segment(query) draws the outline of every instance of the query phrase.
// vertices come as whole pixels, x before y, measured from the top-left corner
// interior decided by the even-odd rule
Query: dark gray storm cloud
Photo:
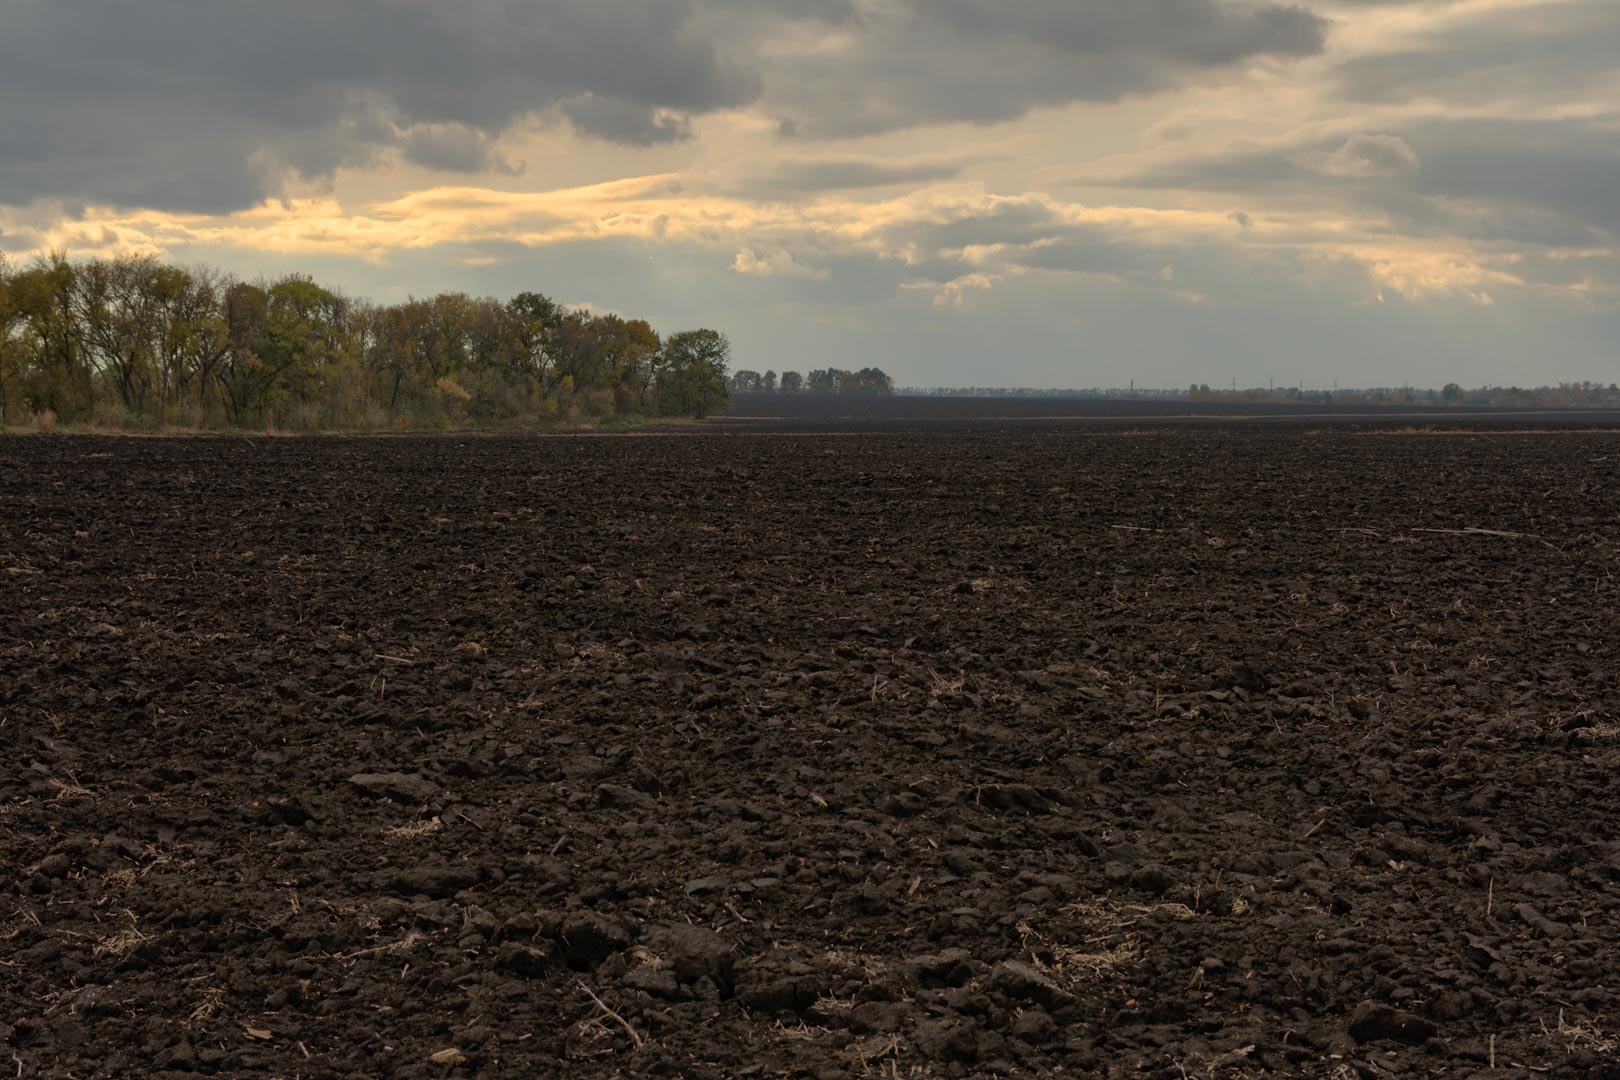
[[[1327,25],[1322,17],[1300,6],[1277,3],[1236,4],[1219,0],[1155,0],[1151,2],[1120,3],[1115,0],[916,0],[913,5],[920,19],[933,19],[968,37],[1012,36],[1075,56],[1118,54],[1162,58],[1199,66],[1225,65],[1262,54],[1305,56],[1322,51]]]
[[[401,137],[400,147],[407,160],[431,169],[466,172],[487,170],[514,173],[521,171],[518,166],[502,158],[492,145],[494,139],[487,133],[463,124],[422,124],[413,127]]]
[[[942,121],[994,122],[1016,117],[1041,104],[1110,99],[1167,88],[1197,74],[1261,57],[1297,58],[1322,51],[1329,23],[1303,7],[1253,0],[900,0],[885,4],[837,0],[298,0],[271,4],[241,0],[8,0],[0,30],[0,202],[16,205],[43,198],[200,211],[236,209],[276,192],[289,170],[310,179],[400,156],[426,167],[453,171],[514,170],[496,153],[495,138],[527,117],[561,118],[587,136],[636,146],[690,139],[693,117],[766,100],[789,129],[810,136],[889,130]],[[762,45],[795,25],[848,32],[854,43],[834,54],[779,58]]]
[[[1411,179],[1421,195],[1452,201],[1460,200],[1541,215],[1546,225],[1585,234],[1586,241],[1620,236],[1620,119],[1620,115],[1590,119],[1548,120],[1473,119],[1419,124],[1410,132],[1414,145],[1423,146],[1424,168]]]
[[[836,25],[859,23],[863,21],[855,0],[705,0],[705,7],[728,20],[743,20],[765,18],[783,18]]]
[[[862,32],[849,48],[836,55],[784,60],[768,88],[767,103],[781,112],[783,134],[814,137],[869,134],[929,123],[954,122],[994,123],[1019,117],[1037,107],[1085,101],[1108,102],[1173,87],[1199,75],[1263,58],[1295,59],[1323,52],[1331,25],[1325,18],[1302,6],[1239,0],[898,0],[861,21]]]
[[[1411,235],[1455,235],[1481,241],[1509,241],[1556,246],[1583,246],[1620,234],[1620,114],[1559,120],[1420,117],[1391,132],[1363,133],[1260,149],[1240,149],[1164,162],[1112,176],[1092,175],[1085,180],[1125,186],[1216,192],[1296,206],[1308,204],[1356,207],[1385,215],[1398,230]]]
[[[1386,103],[1428,98],[1459,105],[1477,105],[1500,100],[1559,101],[1578,100],[1610,84],[1620,52],[1620,4],[1610,0],[1568,0],[1535,6],[1484,11],[1419,38],[1400,50],[1358,57],[1341,65],[1337,71],[1341,94],[1355,101]]]
[[[560,105],[561,110],[576,129],[609,141],[632,145],[647,146],[678,142],[691,138],[690,118],[680,113],[660,110],[615,97],[586,93],[567,98]]]
[[[396,147],[417,162],[439,168],[476,169],[490,166],[487,140],[521,117],[559,107],[581,132],[612,140],[643,144],[685,137],[685,116],[751,103],[762,91],[759,76],[693,31],[692,0],[457,0],[447,3],[424,0],[284,0],[278,3],[91,0],[14,0],[6,5],[0,44],[0,200],[16,203],[47,196],[204,211],[240,207],[271,192],[285,168],[318,177]]]

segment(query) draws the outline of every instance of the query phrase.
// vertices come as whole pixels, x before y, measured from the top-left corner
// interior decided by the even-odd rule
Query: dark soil
[[[1620,435],[1397,437],[1235,425],[1127,435],[1115,429],[816,437],[706,433],[647,437],[105,440],[27,436],[0,441],[0,1067],[23,1076],[1256,1076],[1620,1076]]]

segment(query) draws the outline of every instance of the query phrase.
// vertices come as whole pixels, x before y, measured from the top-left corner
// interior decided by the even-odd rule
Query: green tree
[[[821,393],[837,393],[840,387],[843,373],[839,369],[828,368],[811,370],[806,377],[806,388],[812,392]]]
[[[151,256],[127,256],[110,260],[96,259],[84,263],[73,277],[70,299],[73,320],[94,371],[115,389],[125,409],[136,416],[147,413],[160,380],[152,333],[160,317],[156,297],[157,287],[154,279],[163,268]]]
[[[555,302],[539,292],[523,292],[512,298],[506,305],[514,347],[512,354],[514,362],[523,373],[534,378],[543,386],[554,361],[553,352],[564,312]]]
[[[23,408],[33,412],[51,411],[65,421],[89,416],[95,397],[94,379],[82,342],[82,331],[74,316],[72,296],[78,271],[60,251],[36,258],[27,269],[14,275],[9,286],[18,321],[17,333],[24,355]]]
[[[726,386],[726,375],[730,357],[730,343],[724,334],[707,328],[672,334],[664,343],[664,361],[658,389],[661,413],[668,415],[682,414],[702,418],[729,402]]]
[[[600,365],[598,378],[605,380],[603,388],[613,391],[617,409],[622,412],[638,412],[646,410],[648,393],[656,380],[661,366],[662,339],[646,320],[628,319],[610,315],[598,318],[595,323]]]
[[[595,381],[601,349],[599,334],[602,325],[585,310],[568,311],[560,321],[556,337],[556,375],[558,379],[570,378],[570,388],[584,389]]]
[[[850,394],[885,395],[893,393],[893,380],[879,368],[869,367],[855,372],[839,372],[839,392]]]
[[[527,291],[505,302],[453,292],[388,306],[352,301],[300,274],[248,284],[204,268],[178,267],[143,255],[75,262],[53,253],[20,270],[0,259],[0,421],[50,409],[70,423],[109,403],[128,416],[189,422],[219,413],[242,426],[273,418],[296,428],[335,422],[377,424],[385,410],[395,423],[504,422],[546,419],[561,410],[598,415],[680,412],[701,415],[725,404],[729,342],[714,330],[691,331],[667,343],[646,320],[564,309],[541,293]],[[748,372],[751,387],[768,381]]]
[[[219,365],[220,380],[231,419],[238,424],[269,418],[292,403],[317,397],[321,391],[321,367],[342,355],[349,328],[348,302],[302,275],[289,275],[267,288],[237,283],[227,290],[225,319],[229,344],[225,360]]]
[[[163,335],[159,349],[172,391],[172,404],[179,406],[194,394],[199,419],[208,412],[217,382],[218,369],[230,353],[230,339],[222,308],[223,292],[233,284],[229,278],[207,268],[199,268],[166,278],[159,300],[163,308]]]
[[[419,328],[414,309],[406,305],[391,305],[370,310],[365,316],[367,330],[363,337],[364,364],[371,377],[382,387],[388,414],[397,417],[402,396],[406,391],[417,349],[416,338]]]
[[[24,360],[26,352],[22,342],[14,339],[14,333],[22,323],[21,310],[13,297],[11,263],[0,252],[0,428],[11,419],[12,400],[25,369]]]

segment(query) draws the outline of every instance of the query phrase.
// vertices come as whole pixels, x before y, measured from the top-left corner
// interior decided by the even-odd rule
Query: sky
[[[1620,9],[1617,0],[356,0],[142,0],[0,0],[0,250],[16,262],[51,249],[86,258],[138,251],[255,278],[297,271],[378,302],[453,290],[502,297],[533,289],[569,304],[647,318],[663,331],[712,326],[733,340],[735,366],[762,370],[879,366],[907,386],[1417,385],[1527,385],[1620,378]]]

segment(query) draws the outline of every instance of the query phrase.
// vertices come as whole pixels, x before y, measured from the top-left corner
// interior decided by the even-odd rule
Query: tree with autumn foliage
[[[730,343],[717,331],[697,329],[663,338],[646,320],[564,307],[538,291],[523,292],[504,302],[454,291],[384,306],[350,298],[303,275],[249,282],[210,269],[179,267],[142,255],[74,262],[56,253],[19,268],[0,257],[0,424],[26,422],[94,423],[115,427],[272,425],[296,430],[521,426],[627,417],[704,416],[726,406]]]

